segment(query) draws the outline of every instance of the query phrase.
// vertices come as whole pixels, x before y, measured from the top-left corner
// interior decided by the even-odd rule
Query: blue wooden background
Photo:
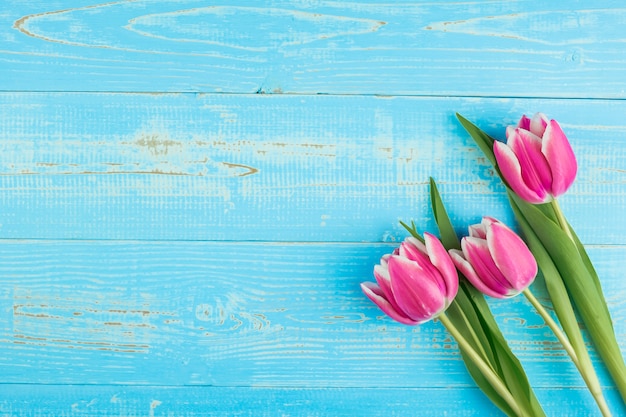
[[[486,213],[514,224],[501,186],[453,115],[458,111],[497,138],[524,113],[544,112],[561,122],[579,159],[579,178],[560,202],[599,271],[622,349],[626,352],[626,237],[626,9],[622,1],[486,1],[482,2],[270,1],[131,0],[96,3],[92,0],[3,0],[0,6],[0,416],[500,416],[500,412],[473,386],[451,338],[437,321],[411,328],[387,320],[360,292],[359,282],[372,279],[372,266],[406,236],[397,220],[415,220],[420,230],[436,230],[428,206],[428,177],[435,177],[459,232]],[[598,416],[592,398],[558,342],[522,298],[489,302],[549,416]],[[592,355],[615,416],[626,411],[596,354]],[[540,281],[534,291],[550,307]]]

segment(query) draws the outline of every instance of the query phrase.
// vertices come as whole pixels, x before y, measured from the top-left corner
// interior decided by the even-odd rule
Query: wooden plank
[[[373,0],[320,2],[275,0],[242,2],[190,0],[49,0],[4,0],[0,5],[0,406],[0,416],[407,416],[500,416],[473,384],[451,339],[437,321],[410,328],[390,321],[360,293],[359,282],[372,279],[372,266],[406,234],[397,221],[414,219],[421,230],[434,230],[427,199],[427,177],[435,176],[459,232],[486,213],[513,223],[501,187],[453,116],[457,110],[498,137],[524,112],[543,111],[562,122],[579,157],[579,177],[561,204],[587,247],[602,279],[621,349],[626,353],[626,305],[622,272],[625,255],[626,149],[620,141],[625,133],[625,8],[611,0],[588,3],[557,0],[549,3],[428,1],[381,3]],[[596,408],[560,345],[520,296],[511,300],[489,300],[497,319],[526,369],[548,415],[583,417]],[[613,388],[605,369],[597,366],[614,415],[626,415],[626,408]],[[535,293],[547,304],[546,291],[538,281]]]
[[[456,110],[501,139],[506,125],[515,123],[521,114],[541,110],[560,121],[572,142],[579,159],[579,175],[571,191],[560,200],[565,212],[586,244],[623,244],[626,230],[623,214],[626,204],[626,148],[618,141],[626,136],[625,101],[556,100],[323,96],[46,93],[5,93],[0,96],[0,232],[4,238],[331,241],[397,241],[407,235],[397,221],[415,219],[420,229],[434,230],[428,203],[428,177],[436,178],[459,232],[486,214],[513,222],[502,188],[472,142],[454,118]]]
[[[42,417],[61,417],[78,416],[101,417],[117,416],[132,417],[138,416],[217,417],[229,415],[259,417],[287,416],[292,417],[351,417],[356,415],[364,417],[388,417],[414,415],[422,417],[438,417],[442,415],[452,415],[462,417],[499,417],[503,414],[487,401],[480,391],[472,388],[422,389],[373,389],[353,388],[331,389],[252,388],[244,387],[148,387],[126,386],[57,386],[35,385],[0,385],[0,414],[15,417],[37,416]],[[548,415],[557,415],[561,417],[587,417],[594,408],[592,401],[581,398],[581,392],[577,389],[544,389],[538,390],[538,396]],[[609,399],[617,400],[615,392],[607,391]]]
[[[132,91],[276,93],[327,93],[405,95],[613,98],[626,98],[624,83],[624,22],[626,9],[609,0],[595,1],[591,7],[587,3],[564,0],[548,2],[460,2],[454,0],[380,3],[374,0],[321,2],[272,0],[233,5],[231,1],[171,0],[145,0],[98,2],[91,0],[25,1],[4,0],[0,6],[0,90],[55,91]]]
[[[0,241],[0,365],[3,383],[28,384],[59,384],[194,385],[268,387],[337,388],[356,387],[465,388],[473,387],[453,341],[436,321],[416,327],[403,326],[386,318],[360,291],[359,282],[372,279],[372,268],[382,254],[392,251],[393,244],[303,244],[199,242],[163,242],[5,241]],[[525,365],[534,386],[553,389],[582,388],[584,384],[557,341],[521,296],[508,300],[489,300],[509,343]],[[592,247],[589,251],[601,276],[621,347],[626,348],[626,308],[621,263],[626,255],[626,246]],[[534,287],[538,297],[545,302],[545,290],[538,282]],[[612,386],[604,369],[598,369],[603,385]]]

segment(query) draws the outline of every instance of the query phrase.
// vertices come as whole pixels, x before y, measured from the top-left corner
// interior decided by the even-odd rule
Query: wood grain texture
[[[25,242],[2,241],[0,248],[0,302],[3,318],[0,333],[0,365],[5,383],[76,384],[126,384],[183,386],[187,385],[289,387],[420,387],[424,388],[473,387],[453,341],[438,322],[410,328],[389,320],[360,293],[359,282],[372,279],[372,267],[381,255],[392,251],[394,244],[329,244],[189,242]],[[582,387],[582,381],[557,341],[521,296],[510,300],[489,300],[510,344],[527,368],[531,379],[537,387],[552,388]],[[626,254],[626,246],[592,247],[590,253],[602,278],[619,341],[626,348],[625,300],[621,274],[616,267]],[[545,302],[545,292],[540,282],[534,287],[540,299]],[[603,384],[610,386],[607,376],[602,372]]]
[[[237,5],[229,1],[173,0],[144,0],[97,2],[93,0],[35,1],[6,0],[0,7],[0,90],[55,91],[133,91],[275,93],[297,93],[533,97],[624,98],[625,39],[623,28],[626,10],[621,2],[606,0],[590,3],[582,1],[537,2],[528,0],[475,2],[421,1],[398,3],[368,1],[250,1]]]
[[[579,174],[575,184],[560,203],[585,244],[623,244],[626,222],[621,221],[626,204],[626,148],[617,141],[626,136],[626,102],[614,101],[439,98],[398,98],[310,96],[6,93],[0,95],[0,227],[3,238],[68,239],[268,240],[283,241],[398,241],[406,234],[397,221],[415,219],[420,229],[435,229],[428,206],[428,176],[435,177],[460,233],[485,214],[513,221],[502,186],[454,116],[456,110],[501,139],[506,125],[515,123],[520,115],[541,109],[560,121],[579,156]]]
[[[0,385],[0,415],[19,417],[35,416],[42,417],[101,417],[118,416],[131,417],[146,416],[209,417],[232,416],[252,417],[297,416],[320,417],[402,417],[406,416],[437,417],[444,415],[452,415],[462,417],[498,417],[502,415],[476,388],[414,389],[370,389],[356,388],[328,389],[220,387],[148,387],[126,386],[36,386],[24,385],[12,386]],[[570,389],[571,396],[563,401],[563,389],[538,389],[538,397],[542,400],[549,415],[557,415],[561,417],[588,417],[592,402],[579,398],[580,390]],[[452,403],[455,407],[454,415],[448,412]],[[616,393],[608,391],[607,396],[613,399]]]

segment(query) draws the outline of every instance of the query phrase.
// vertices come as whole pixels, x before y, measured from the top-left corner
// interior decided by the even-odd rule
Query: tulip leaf
[[[468,315],[473,314],[479,324],[474,325],[474,329],[481,328],[482,340],[482,347],[487,351],[490,362],[522,409],[532,416],[546,416],[543,411],[531,388],[530,384],[520,362],[511,351],[494,318],[483,295],[471,285],[464,277],[458,293],[464,292],[463,296],[457,296],[458,302],[463,305],[464,312]]]
[[[534,394],[519,360],[515,356],[510,349],[495,320],[483,295],[470,284],[465,278],[461,276],[458,293],[453,303],[448,310],[447,315],[461,333],[489,364],[493,370],[497,373],[519,405],[529,416],[546,416]],[[434,180],[430,178],[430,185],[431,204],[435,219],[439,229],[442,242],[447,249],[460,248],[459,240],[448,215]],[[516,415],[486,379],[472,361],[464,353],[463,358],[467,368],[476,383],[490,399],[508,415]]]
[[[509,417],[517,417],[518,415],[495,390],[478,368],[469,357],[462,347],[460,350],[462,358],[468,371],[477,385],[489,399]]]
[[[433,214],[439,230],[441,239],[443,244],[446,249],[461,249],[460,241],[452,224],[446,210],[437,187],[435,180],[431,177],[429,180],[430,184],[430,197]]]
[[[568,222],[568,227],[573,238],[576,246],[583,262],[588,270],[590,276],[593,280],[596,287],[599,295],[602,299],[603,305],[606,305],[606,301],[602,289],[599,277],[582,243],[578,237],[569,223]]]
[[[555,222],[545,216],[537,207],[524,202],[515,195],[511,193],[512,198],[548,252],[559,272],[570,294],[597,349],[613,378],[623,398],[626,398],[626,366],[614,333],[611,317],[601,292],[586,266],[577,246]]]
[[[555,312],[561,325],[579,360],[584,361],[586,365],[591,366],[590,360],[587,349],[585,345],[575,313],[562,278],[550,255],[533,229],[524,216],[514,199],[509,195],[510,203],[520,228],[529,247],[535,258],[543,276],[546,287]]]
[[[454,301],[445,312],[451,322],[453,322],[457,329],[470,344],[475,351],[483,351],[483,356],[487,355],[487,362],[492,365],[499,365],[491,349],[484,350],[482,347],[489,338],[484,334],[483,328],[468,296],[466,293],[467,283],[460,283],[459,291]],[[513,417],[517,415],[497,392],[478,367],[471,359],[463,347],[459,345],[462,358],[469,373],[477,385],[490,400],[507,415]],[[501,375],[501,369],[496,369],[496,374]]]
[[[484,296],[476,289],[463,277],[464,288],[468,294],[468,298],[471,302],[474,310],[478,313],[484,332],[487,336],[489,345],[495,358],[495,364],[498,368],[502,377],[513,396],[517,399],[521,407],[532,411],[529,415],[538,416],[546,416],[536,398],[521,364],[508,345],[495,320],[489,308]]]
[[[528,245],[536,259],[543,276],[551,300],[560,323],[573,349],[578,360],[578,368],[590,392],[593,396],[602,395],[600,391],[599,382],[577,321],[575,312],[564,284],[563,279],[548,252],[535,232],[524,216],[512,195],[509,193],[510,203]]]
[[[528,242],[530,246],[530,240],[539,239],[537,235],[522,213],[522,208],[527,210],[531,207],[540,211],[545,217],[542,221],[551,223],[558,226],[555,213],[550,204],[534,205],[526,202],[519,198],[512,190],[508,189],[509,201],[520,226],[523,230]],[[610,317],[610,313],[606,307],[606,303],[598,276],[589,258],[583,245],[578,238],[572,227],[568,223],[568,227],[581,260],[585,266],[593,283],[596,288],[596,293],[600,300],[606,315]],[[561,238],[568,241],[569,237],[559,228]],[[563,277],[561,277],[561,282],[564,282]],[[555,310],[559,311],[555,304]]]
[[[517,207],[533,229],[552,258],[563,279],[565,284],[575,301],[580,295],[590,306],[590,311],[580,311],[583,316],[588,315],[598,319],[604,318],[610,319],[609,311],[598,292],[597,287],[590,275],[575,244],[565,232],[555,222],[548,218],[534,205],[526,203],[513,193],[508,192]],[[584,307],[582,305],[578,305],[579,310]]]
[[[411,221],[411,226],[410,226],[402,221],[400,221],[400,223],[412,236],[413,237],[424,243],[424,238],[420,235],[414,222],[415,221]]]
[[[474,140],[484,154],[489,160],[493,166],[497,169],[497,164],[493,150],[493,144],[495,141],[495,139],[491,137],[471,122],[458,113],[455,114],[457,118],[461,124]]]
[[[458,293],[454,303],[449,308],[446,313],[457,326],[459,330],[470,343],[475,350],[479,351],[488,362],[495,365],[497,372],[500,372],[499,365],[495,357],[491,348],[485,349],[486,343],[490,343],[490,337],[485,331],[486,327],[480,317],[479,312],[472,300],[472,295],[471,291],[473,288],[467,281],[460,280]]]

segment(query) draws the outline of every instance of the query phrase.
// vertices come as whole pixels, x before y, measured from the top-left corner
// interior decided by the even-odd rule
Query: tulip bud
[[[480,224],[470,226],[469,231],[470,235],[462,239],[461,243],[462,251],[454,249],[449,251],[452,260],[458,269],[478,290],[487,295],[498,298],[504,298],[513,296],[524,290],[533,282],[538,270],[537,264],[531,252],[522,239],[504,224],[490,217],[484,217]]]
[[[383,256],[379,265],[375,266],[374,273],[377,283],[367,282],[361,284],[361,288],[367,297],[372,301],[386,314],[393,319],[403,324],[414,325],[428,321],[445,311],[457,294],[458,286],[458,275],[448,253],[436,237],[428,233],[424,233],[424,243],[412,237],[407,238],[393,254]]]
[[[555,120],[548,120],[544,114],[536,113],[531,120],[524,115],[520,120],[517,127],[509,126],[506,131],[507,143],[496,141],[493,150],[499,168],[504,178],[511,188],[519,197],[532,204],[546,203],[566,192],[573,182],[577,171],[577,164],[575,156],[567,138]]]

